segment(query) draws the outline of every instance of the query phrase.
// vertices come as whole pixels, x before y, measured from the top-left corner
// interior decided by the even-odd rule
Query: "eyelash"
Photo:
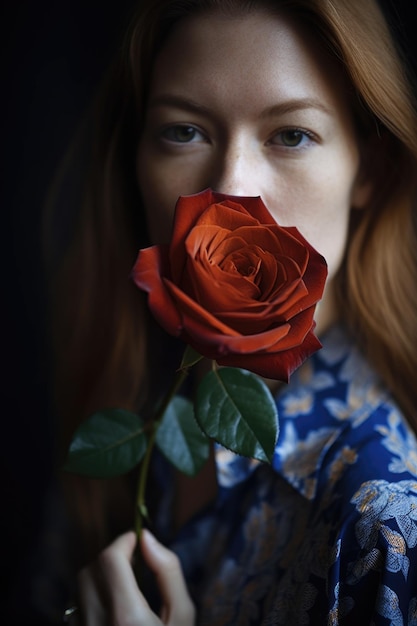
[[[195,142],[191,141],[182,141],[169,136],[170,133],[174,134],[179,131],[179,132],[184,131],[193,131],[193,140],[198,133],[205,142],[206,139],[203,133],[195,127],[191,125],[185,124],[179,124],[170,126],[164,129],[161,134],[162,138],[172,143],[184,144],[193,143]]]
[[[276,133],[268,140],[267,144],[272,145],[278,145],[285,148],[294,149],[300,149],[305,146],[300,144],[301,142],[304,144],[303,139],[307,139],[309,143],[310,142],[317,142],[317,138],[315,134],[308,130],[303,128],[295,127],[290,127],[283,129]],[[285,133],[289,133],[301,136],[301,140],[302,141],[294,145],[287,145],[282,142],[278,143],[273,141],[277,136],[282,138]]]
[[[276,145],[290,149],[302,149],[304,146],[303,138],[310,142],[318,142],[316,135],[307,129],[296,127],[288,127],[272,135],[270,139],[267,141],[267,145]],[[160,136],[167,141],[174,144],[181,144],[185,145],[195,143],[196,135],[200,135],[200,138],[196,140],[199,141],[208,142],[202,131],[192,125],[184,124],[178,124],[167,127],[163,130]],[[300,141],[294,145],[288,145],[282,141],[283,137],[286,133],[301,137]],[[183,141],[174,134],[184,131],[191,131],[192,136],[190,141],[186,139]],[[281,137],[281,143],[273,140],[278,137]]]

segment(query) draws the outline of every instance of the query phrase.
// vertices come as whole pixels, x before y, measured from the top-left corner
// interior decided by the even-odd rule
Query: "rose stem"
[[[135,531],[139,542],[143,524],[143,519],[150,520],[145,502],[145,495],[147,479],[150,461],[153,449],[155,444],[157,432],[160,422],[171,400],[179,389],[184,381],[188,373],[188,368],[183,368],[178,371],[169,391],[168,391],[152,425],[152,429],[144,458],[142,464],[139,477],[136,502],[135,519]]]

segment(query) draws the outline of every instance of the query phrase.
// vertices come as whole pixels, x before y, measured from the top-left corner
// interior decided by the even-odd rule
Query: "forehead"
[[[209,105],[212,94],[229,93],[233,88],[245,104],[253,102],[259,94],[264,98],[300,98],[319,93],[323,98],[333,100],[337,92],[347,87],[336,60],[323,50],[311,32],[287,16],[279,16],[259,10],[253,13],[230,16],[218,12],[185,18],[176,24],[156,59],[151,84],[151,92],[159,94],[179,89],[191,93],[199,90]]]

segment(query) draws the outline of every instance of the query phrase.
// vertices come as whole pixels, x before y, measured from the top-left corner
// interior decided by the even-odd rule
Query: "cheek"
[[[150,237],[150,243],[153,245],[168,243],[170,240],[172,229],[173,212],[169,216],[166,210],[162,218],[156,208],[161,206],[160,204],[156,205],[147,203],[145,206],[149,237]]]
[[[276,210],[272,211],[275,219],[283,226],[295,226],[316,250],[324,256],[328,264],[330,278],[337,272],[343,257],[346,245],[351,204],[351,196],[353,184],[353,177],[351,169],[344,170],[342,174],[338,168],[331,168],[328,163],[326,167],[321,167],[310,171],[308,176],[299,177],[297,184],[285,186],[286,193],[278,196],[279,204]]]
[[[328,280],[334,277],[340,267],[345,251],[347,239],[347,224],[340,224],[338,228],[329,229],[323,241],[318,241],[316,245],[313,242],[313,246],[324,256],[328,265]]]
[[[150,240],[152,245],[170,242],[176,201],[177,197],[168,195],[165,189],[152,186],[149,190],[146,185],[141,187],[142,198],[145,209],[147,223]]]
[[[344,181],[337,182],[335,177],[327,184],[323,184],[321,188],[325,193],[319,193],[312,203],[312,219],[306,223],[306,229],[300,224],[301,232],[310,242],[325,258],[328,264],[328,277],[332,278],[340,267],[345,251],[347,240],[349,220],[351,208],[351,184],[340,184]]]
[[[167,243],[170,238],[175,206],[177,198],[175,188],[170,180],[169,173],[165,173],[163,168],[155,166],[153,159],[145,158],[144,159],[139,149],[137,161],[137,179],[143,203],[145,209],[149,235],[152,244]]]
[[[147,218],[149,236],[152,244],[166,243],[170,242],[175,207],[179,196],[195,194],[201,191],[207,186],[201,172],[204,168],[192,161],[186,162],[173,159],[166,159],[160,154],[153,154],[145,148],[139,148],[137,160],[137,179]]]

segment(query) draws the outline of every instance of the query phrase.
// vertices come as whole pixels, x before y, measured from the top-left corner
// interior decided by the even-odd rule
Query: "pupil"
[[[194,129],[191,127],[178,127],[176,131],[176,135],[178,140],[183,142],[188,141],[193,138],[194,133]]]
[[[291,146],[295,146],[299,144],[302,138],[302,134],[300,131],[292,130],[288,130],[290,131],[286,131],[283,135],[283,142],[287,145]]]

